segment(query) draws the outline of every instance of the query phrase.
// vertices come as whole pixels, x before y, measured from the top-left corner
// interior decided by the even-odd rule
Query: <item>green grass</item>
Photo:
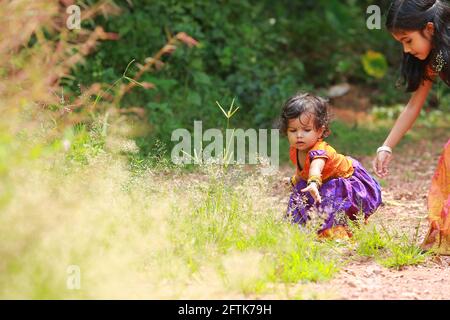
[[[326,140],[340,153],[352,156],[373,155],[378,147],[383,143],[389,132],[389,128],[380,127],[370,128],[366,124],[362,125],[358,124],[351,126],[340,121],[335,121],[331,123],[330,130],[332,131],[331,135]]]
[[[264,287],[264,281],[294,283],[300,281],[319,281],[329,279],[338,269],[338,258],[329,256],[332,252],[326,244],[318,242],[314,233],[310,231],[302,231],[286,221],[281,220],[282,212],[264,209],[253,203],[251,198],[241,192],[237,192],[235,187],[219,180],[207,185],[203,192],[203,200],[190,204],[190,211],[185,211],[178,207],[171,219],[172,240],[176,245],[179,254],[183,255],[188,254],[185,258],[191,262],[194,255],[195,265],[199,265],[205,262],[208,256],[226,255],[230,252],[238,251],[243,254],[257,252],[266,256],[265,263],[265,273],[253,283],[257,291]],[[247,292],[251,286],[246,286]]]
[[[366,228],[363,231],[359,231],[356,236],[357,240],[356,253],[361,256],[368,257],[373,257],[377,256],[379,252],[387,247],[389,241],[383,233],[379,231],[376,226],[371,226]]]
[[[411,240],[373,225],[365,225],[355,230],[353,240],[347,243],[318,240],[313,228],[300,228],[284,220],[285,204],[276,202],[271,196],[271,178],[262,176],[257,171],[249,173],[238,167],[202,166],[195,172],[183,172],[176,175],[172,172],[151,167],[134,170],[119,157],[100,153],[87,163],[56,161],[49,167],[37,165],[39,159],[30,160],[34,165],[27,163],[9,167],[15,178],[9,181],[14,187],[14,192],[0,215],[0,231],[2,235],[0,274],[0,297],[44,299],[91,298],[174,298],[263,297],[276,291],[278,297],[291,299],[299,296],[301,289],[284,291],[279,287],[331,280],[349,259],[346,251],[353,250],[357,256],[368,257],[389,268],[421,263],[426,259]],[[80,266],[82,277],[81,290],[67,290],[67,268],[71,265]],[[56,159],[65,154],[55,153]],[[309,296],[302,292],[301,297]]]
[[[393,228],[389,230],[382,225],[378,226],[369,224],[363,226],[359,229],[353,227],[355,246],[355,250],[358,256],[366,257],[370,257],[383,266],[390,268],[399,269],[409,265],[416,265],[425,262],[429,254],[422,251],[417,244],[417,233],[412,237]],[[417,226],[416,233],[419,228]]]
[[[33,151],[33,145],[25,138],[3,148],[13,148],[13,152],[2,153],[6,170],[1,182],[8,192],[8,200],[3,202],[0,217],[0,298],[64,299],[81,298],[153,298],[157,299],[245,297],[263,297],[276,292],[278,297],[290,299],[309,296],[299,288],[295,290],[280,289],[312,282],[329,281],[349,260],[348,251],[354,251],[357,256],[367,257],[391,269],[424,262],[427,256],[417,250],[415,242],[398,234],[370,225],[355,229],[353,240],[347,243],[318,240],[314,228],[300,228],[283,219],[289,194],[286,189],[286,203],[273,197],[273,183],[279,176],[262,176],[257,165],[251,170],[237,166],[204,165],[186,170],[169,163],[164,156],[164,145],[143,159],[138,153],[122,151],[123,140],[110,133],[104,137],[94,126],[94,132],[83,126],[67,131],[60,141],[38,142],[40,151]],[[72,265],[79,266],[81,273],[81,290],[67,289],[67,268]],[[70,140],[70,147],[65,150],[63,139]]]
[[[378,257],[377,261],[384,266],[391,268],[399,269],[409,265],[416,265],[425,262],[431,253],[429,252],[424,252],[418,245],[417,241],[420,224],[416,228],[416,232],[413,236],[409,236],[405,233],[401,233],[396,230],[390,234],[386,231],[386,236],[388,239],[388,244],[387,246],[388,252]]]
[[[273,280],[280,280],[287,283],[295,283],[301,281],[313,281],[313,282],[329,280],[339,269],[339,260],[332,256],[332,252],[327,249],[325,245],[317,242],[312,238],[297,232],[294,238],[294,243],[286,249],[279,252],[275,262],[274,272],[271,276]]]
[[[389,252],[386,257],[380,257],[378,260],[379,263],[384,266],[389,268],[393,268],[398,270],[406,266],[413,265],[417,265],[425,262],[428,255],[421,250],[416,244],[410,243],[406,242],[395,243],[391,243],[388,248]]]

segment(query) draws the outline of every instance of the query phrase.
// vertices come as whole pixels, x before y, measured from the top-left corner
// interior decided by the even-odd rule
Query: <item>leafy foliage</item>
[[[120,41],[102,43],[97,53],[88,59],[86,64],[77,67],[74,71],[75,80],[67,80],[67,85],[75,89],[79,83],[106,82],[111,83],[120,76],[124,68],[132,59],[141,64],[165,43],[168,35],[183,31],[199,41],[201,45],[197,48],[179,48],[170,56],[163,57],[164,68],[143,75],[141,80],[155,85],[155,89],[138,88],[123,101],[122,107],[138,106],[146,108],[148,121],[152,128],[151,139],[145,138],[139,139],[138,144],[146,154],[156,139],[169,143],[171,131],[176,128],[191,129],[194,120],[202,120],[205,127],[218,127],[219,115],[213,101],[223,101],[226,105],[234,98],[242,111],[239,126],[272,127],[283,101],[297,91],[312,91],[342,81],[354,82],[362,85],[381,86],[383,82],[372,77],[365,72],[360,57],[368,50],[376,50],[391,60],[388,54],[395,43],[384,30],[368,30],[365,25],[367,1],[344,1],[330,0],[293,2],[284,0],[275,2],[247,0],[215,1],[152,1],[151,5],[146,1],[115,1],[122,9],[122,15],[107,18],[99,17],[93,22],[120,34]],[[388,96],[382,94],[372,97],[379,100],[389,100]]]

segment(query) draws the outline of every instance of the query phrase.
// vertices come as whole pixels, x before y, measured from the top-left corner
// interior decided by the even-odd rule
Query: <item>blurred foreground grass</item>
[[[44,148],[37,158],[31,140],[18,138],[1,145],[17,152],[2,153],[8,164],[8,174],[2,177],[3,197],[0,209],[0,298],[58,299],[77,298],[224,299],[266,297],[288,299],[323,298],[315,293],[302,291],[302,284],[312,281],[325,281],[332,278],[349,260],[348,252],[353,251],[362,256],[370,256],[386,266],[395,267],[423,262],[424,257],[412,240],[373,230],[371,225],[359,228],[351,242],[318,241],[312,228],[298,228],[283,219],[289,193],[287,189],[283,200],[273,195],[280,178],[277,173],[262,175],[259,167],[247,168],[233,166],[203,165],[190,172],[164,162],[151,159],[147,165],[130,162],[124,155],[131,143],[110,135],[100,142],[83,129],[74,132],[70,142],[61,139]],[[73,265],[80,271],[80,289],[73,290],[71,286]]]
[[[205,167],[206,172],[191,174],[151,170],[131,170],[125,158],[104,151],[88,158],[88,163],[69,161],[63,149],[48,157],[22,161],[20,165],[9,166],[8,192],[2,204],[0,219],[0,232],[2,239],[0,247],[0,298],[60,299],[71,298],[221,298],[264,293],[270,288],[270,284],[329,279],[338,268],[339,262],[327,245],[314,241],[313,233],[300,231],[281,219],[284,205],[277,205],[264,191],[270,189],[270,177],[246,173],[236,168],[225,173],[216,167]],[[81,285],[80,290],[70,290],[70,266],[80,267]]]

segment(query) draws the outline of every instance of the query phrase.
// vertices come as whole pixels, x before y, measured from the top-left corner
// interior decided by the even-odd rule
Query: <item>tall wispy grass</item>
[[[126,159],[116,154],[105,152],[90,157],[87,164],[67,162],[67,153],[62,152],[46,159],[35,160],[13,170],[12,193],[0,216],[0,231],[2,238],[0,249],[0,297],[7,298],[206,298],[243,297],[265,293],[277,283],[292,283],[327,279],[337,270],[338,262],[326,245],[314,240],[313,234],[302,232],[282,218],[285,205],[270,198],[270,177],[263,177],[258,171],[251,173],[239,169],[205,165],[199,172],[166,175],[163,171],[148,168],[137,173],[131,171]],[[81,290],[71,290],[67,286],[68,266],[79,266],[81,273]]]

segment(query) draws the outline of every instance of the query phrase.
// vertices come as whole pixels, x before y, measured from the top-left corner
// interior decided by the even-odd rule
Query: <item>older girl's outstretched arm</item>
[[[425,102],[433,83],[432,81],[426,80],[413,94],[405,108],[399,116],[385,141],[382,145],[390,148],[394,148],[406,133],[410,129],[417,118]],[[392,155],[390,151],[379,151],[376,158],[373,163],[373,168],[376,174],[380,177],[385,177],[388,173],[388,163],[390,162]]]

